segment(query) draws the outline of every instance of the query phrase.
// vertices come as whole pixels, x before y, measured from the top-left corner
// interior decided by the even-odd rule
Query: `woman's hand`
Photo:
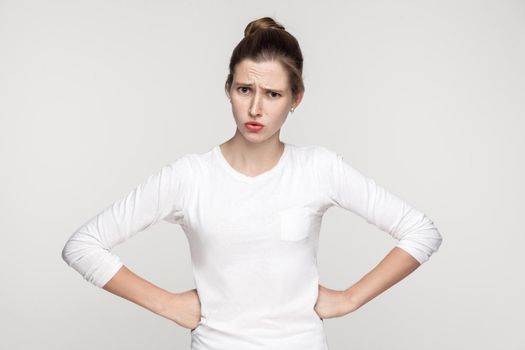
[[[198,326],[201,316],[201,303],[196,289],[192,289],[187,291],[179,293],[172,293],[165,306],[162,316],[163,316],[173,321],[183,327],[193,330]]]
[[[318,298],[314,308],[316,312],[321,319],[332,318],[343,316],[355,310],[356,308],[351,301],[347,293],[343,291],[339,291],[327,288],[319,284],[319,289]]]

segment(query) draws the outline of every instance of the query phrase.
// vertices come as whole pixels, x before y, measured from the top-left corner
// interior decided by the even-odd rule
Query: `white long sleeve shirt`
[[[81,226],[67,241],[62,252],[62,258],[92,284],[102,288],[124,264],[110,249],[162,220],[181,226],[189,242],[194,278],[201,304],[201,319],[196,329],[191,332],[191,350],[328,350],[323,321],[314,310],[318,295],[319,278],[317,264],[318,241],[323,214],[332,206],[344,208],[360,216],[394,238],[398,246],[423,264],[439,247],[443,239],[436,227],[428,217],[354,168],[337,153],[325,147],[313,145],[303,146],[285,143],[284,151],[278,163],[268,171],[253,177],[238,172],[225,159],[218,145],[205,153],[184,155],[152,174],[122,199],[118,200]]]

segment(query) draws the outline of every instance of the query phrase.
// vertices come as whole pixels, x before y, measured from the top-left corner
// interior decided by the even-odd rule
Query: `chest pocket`
[[[299,207],[291,207],[279,211],[280,233],[280,239],[284,241],[299,241],[307,238],[317,229],[318,221],[318,215],[312,208],[305,206],[301,206]]]

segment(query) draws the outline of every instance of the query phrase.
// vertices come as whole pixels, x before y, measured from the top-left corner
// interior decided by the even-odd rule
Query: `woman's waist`
[[[319,288],[319,278],[317,269],[313,269],[307,273],[291,275],[286,277],[277,277],[271,273],[248,277],[242,276],[225,276],[217,274],[211,278],[195,274],[195,280],[203,314],[208,317],[212,314],[224,315],[230,318],[244,314],[259,317],[272,317],[283,318],[289,315],[297,315],[311,310],[317,301]]]
[[[199,324],[193,332],[191,337],[205,340],[205,343],[224,344],[231,344],[236,341],[243,342],[247,342],[243,349],[249,349],[249,343],[269,349],[274,345],[276,349],[282,349],[284,345],[291,344],[285,349],[300,349],[300,348],[291,346],[293,344],[304,344],[306,347],[301,348],[315,349],[324,349],[325,339],[324,321],[319,318],[313,308],[309,313],[299,314],[281,315],[278,317],[268,315],[264,316],[242,313],[232,318],[224,318],[218,313],[207,318],[203,315]],[[310,347],[315,344],[319,344],[319,347]]]

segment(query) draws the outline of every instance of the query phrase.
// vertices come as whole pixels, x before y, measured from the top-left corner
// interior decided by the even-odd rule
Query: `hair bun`
[[[263,17],[261,18],[260,18],[250,22],[246,27],[244,31],[244,36],[246,37],[253,34],[258,30],[268,29],[281,30],[285,30],[285,27],[271,18],[272,17]]]

